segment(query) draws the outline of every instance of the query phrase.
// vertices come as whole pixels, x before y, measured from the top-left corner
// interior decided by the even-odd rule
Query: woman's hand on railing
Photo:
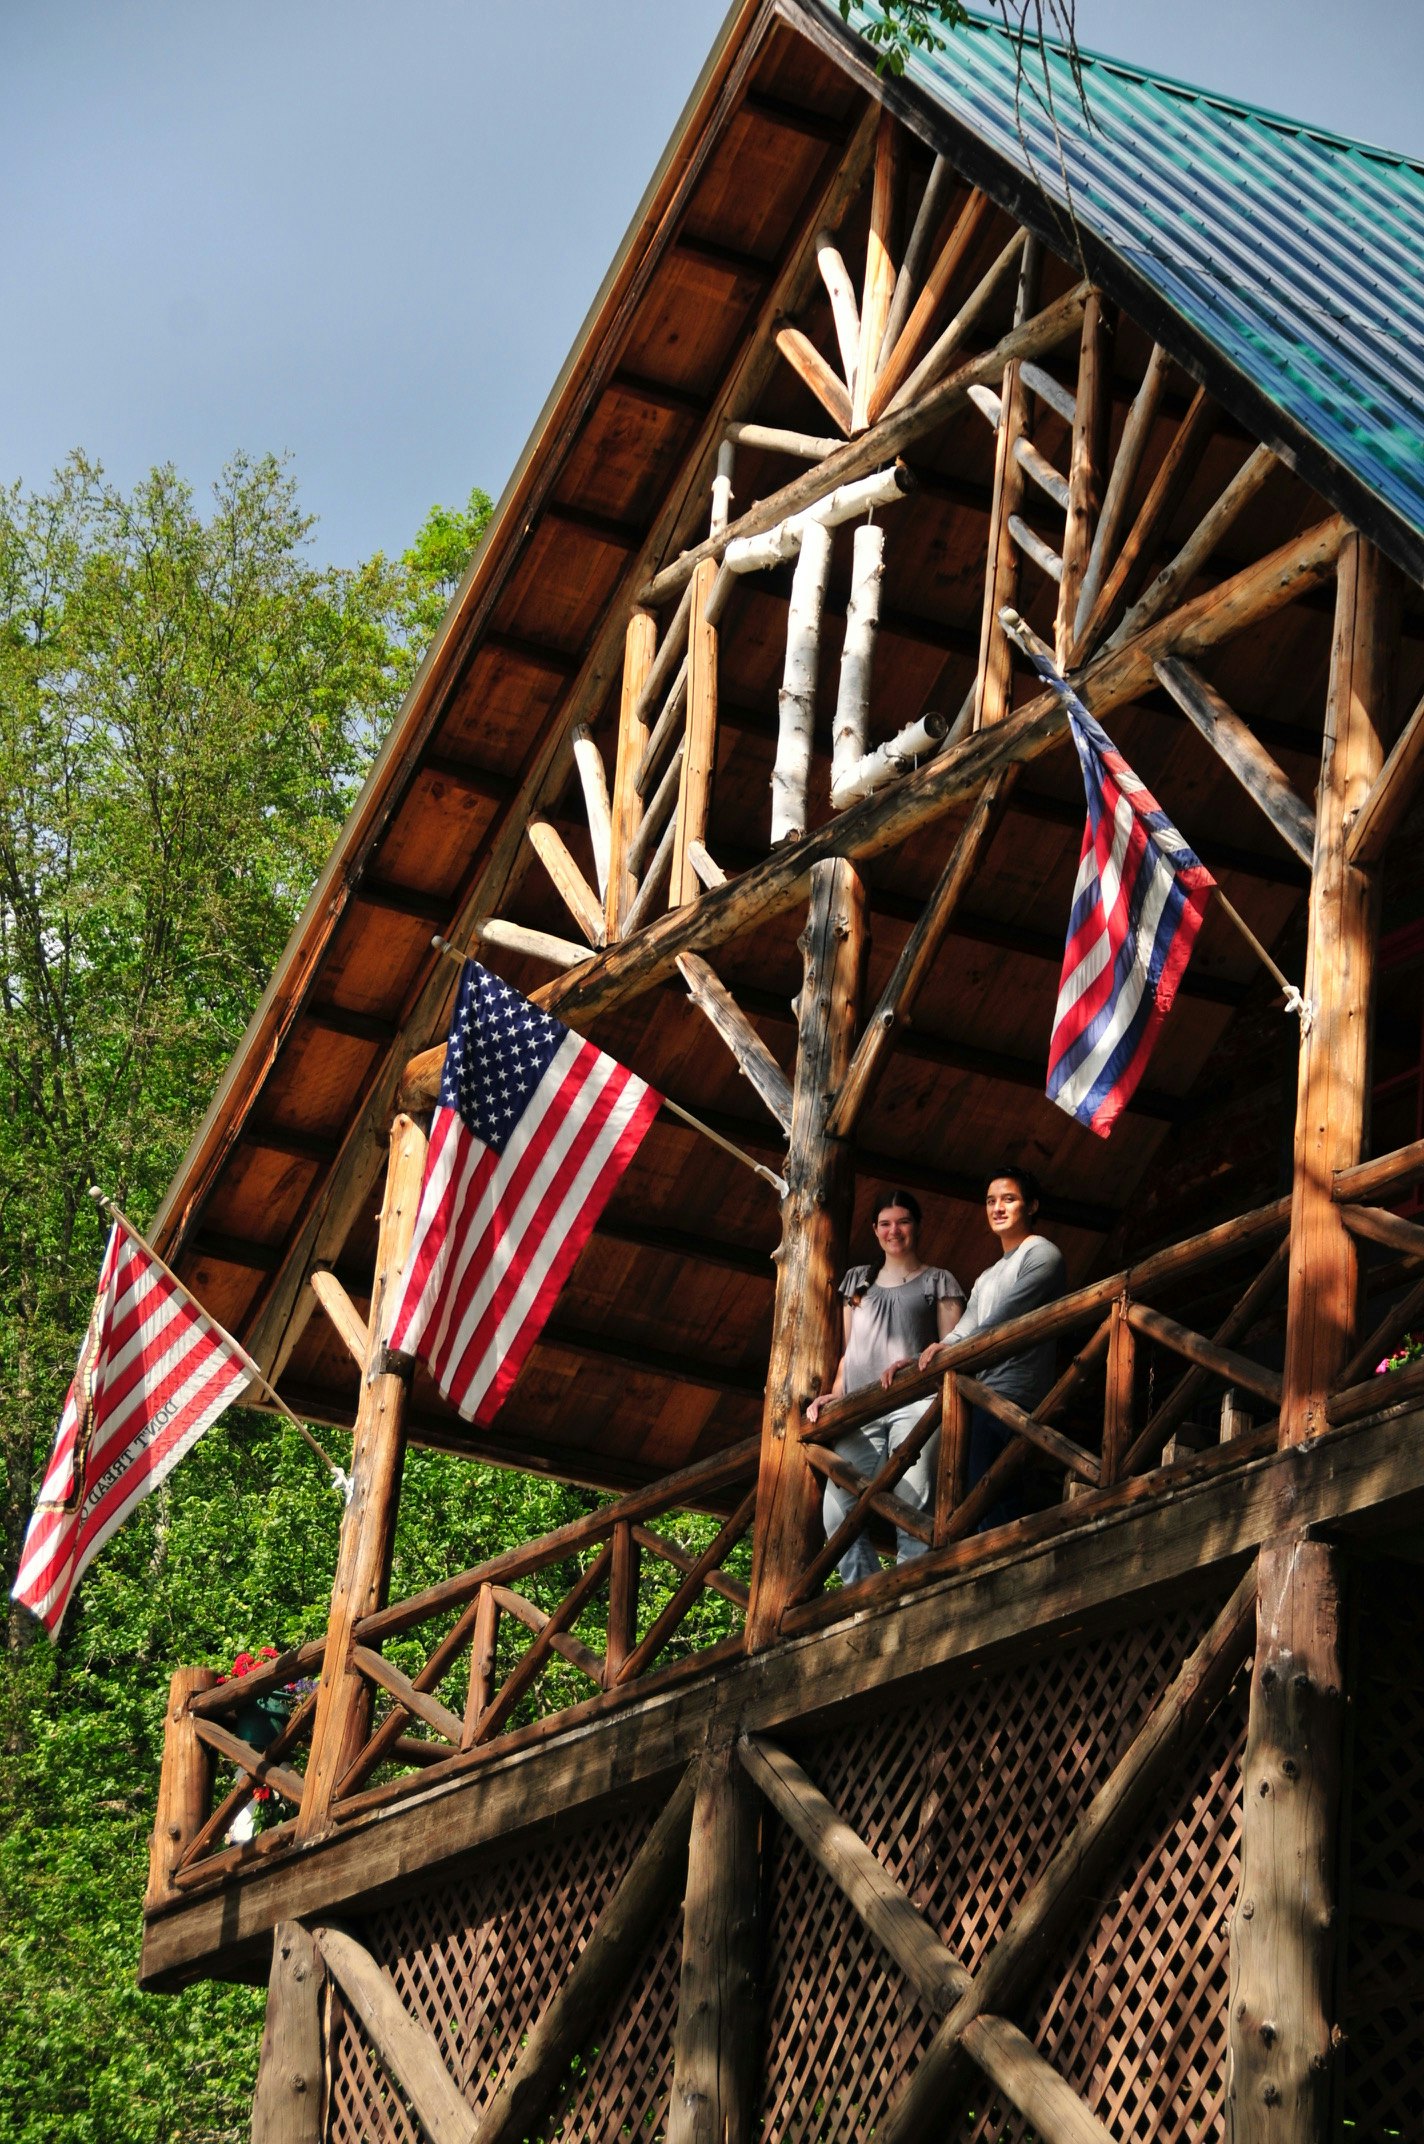
[[[813,1424],[817,1421],[819,1414],[827,1403],[839,1396],[832,1392],[814,1396],[803,1408],[803,1420]]]
[[[903,1357],[893,1362],[881,1373],[879,1382],[882,1388],[888,1390],[896,1377],[903,1369],[915,1367],[915,1359],[911,1357]]]
[[[936,1341],[929,1344],[919,1355],[916,1366],[919,1371],[923,1372],[932,1368],[945,1343],[940,1341]]]

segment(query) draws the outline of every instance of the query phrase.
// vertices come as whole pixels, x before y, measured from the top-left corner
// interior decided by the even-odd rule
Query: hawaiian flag
[[[441,1391],[466,1418],[487,1426],[506,1397],[611,1192],[652,1124],[663,1098],[613,1059],[536,1007],[473,960],[465,965],[451,1024],[409,1263],[400,1287],[388,1343],[394,1351],[418,1354],[429,1366]]]
[[[1195,943],[1215,881],[1078,697],[1053,676],[1062,693],[1086,788],[1087,814],[1049,1054],[1047,1094],[1059,1107],[1101,1137],[1107,1137],[1141,1079]]]
[[[129,1513],[164,1478],[219,1415],[239,1397],[253,1375],[253,1365],[226,1333],[210,1321],[172,1275],[116,1220],[109,1237],[93,1311],[25,1543],[13,1593],[56,1637],[81,1574]]]

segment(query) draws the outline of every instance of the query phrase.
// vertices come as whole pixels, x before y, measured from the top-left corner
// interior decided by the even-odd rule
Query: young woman
[[[974,1283],[954,1337],[960,1339],[1049,1303],[1064,1293],[1067,1271],[1059,1249],[1032,1229],[1041,1196],[1037,1179],[1028,1170],[1001,1164],[990,1174],[985,1191],[986,1220],[999,1245],[1000,1257]],[[1031,1413],[1054,1381],[1055,1347],[1051,1339],[972,1373],[984,1383]],[[971,1415],[966,1483],[972,1487],[986,1473],[1013,1433],[985,1410],[974,1408]],[[981,1530],[1020,1515],[1020,1499],[1009,1494],[984,1517]],[[937,1342],[926,1347],[918,1360],[921,1370],[930,1367],[939,1351]]]
[[[961,1286],[949,1271],[922,1263],[919,1253],[920,1206],[912,1194],[894,1188],[878,1195],[873,1224],[879,1256],[871,1263],[850,1268],[842,1282],[844,1345],[831,1390],[811,1401],[805,1415],[813,1423],[828,1400],[889,1382],[895,1370],[955,1331],[964,1298]],[[846,1434],[835,1445],[836,1454],[868,1480],[905,1439],[927,1402],[921,1399]],[[879,1569],[879,1559],[864,1533],[851,1544],[837,1566],[847,1585]],[[926,1509],[932,1476],[922,1453],[899,1483],[897,1493],[907,1501]],[[855,1497],[829,1480],[824,1493],[823,1518],[828,1539],[851,1510]],[[924,1544],[902,1531],[896,1535],[899,1561],[923,1553]]]

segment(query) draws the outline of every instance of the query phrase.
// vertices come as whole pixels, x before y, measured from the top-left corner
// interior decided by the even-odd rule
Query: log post
[[[666,2144],[750,2144],[755,2132],[754,2110],[759,2032],[760,1798],[729,1746],[706,1755],[699,1778],[689,1846],[680,1991]]]
[[[191,1697],[218,1684],[217,1671],[199,1666],[177,1668],[170,1679],[155,1821],[150,1844],[150,1859],[145,1911],[151,1911],[179,1895],[173,1882],[174,1871],[209,1816],[215,1760],[211,1751],[200,1739],[187,1708]]]
[[[1012,646],[998,621],[1001,608],[1017,603],[1019,554],[1008,525],[1021,506],[1025,475],[1014,449],[1026,434],[1027,398],[1017,361],[1005,367],[1001,391],[993,495],[989,527],[988,558],[974,718],[975,729],[991,726],[1008,714],[1012,699]]]
[[[272,1959],[251,2129],[251,2144],[320,2144],[322,2127],[322,2045],[319,2004],[322,1970],[320,1954],[312,1936],[296,1922],[279,1922],[274,1929]]]
[[[1120,1479],[1124,1456],[1133,1442],[1133,1402],[1135,1367],[1135,1333],[1128,1317],[1129,1299],[1125,1292],[1112,1306],[1108,1344],[1105,1405],[1101,1458],[1101,1482],[1105,1487]]]
[[[1340,554],[1309,912],[1305,991],[1313,1016],[1299,1056],[1281,1441],[1295,1444],[1326,1428],[1326,1401],[1351,1351],[1358,1304],[1358,1249],[1331,1194],[1333,1172],[1359,1162],[1366,1137],[1377,899],[1372,877],[1348,864],[1345,848],[1348,820],[1362,805],[1382,763],[1394,621],[1394,571],[1364,539],[1352,531]]]
[[[1325,2144],[1331,2134],[1332,2006],[1337,1828],[1341,1772],[1343,1677],[1340,1624],[1341,1582],[1338,1553],[1326,1544],[1298,1538],[1267,1544],[1259,1553],[1257,1638],[1243,1774],[1243,1827],[1238,1901],[1232,1923],[1227,2070],[1227,2134],[1231,2144]]]
[[[833,731],[832,792],[836,791],[867,752],[871,675],[877,634],[883,573],[884,525],[868,521],[856,529],[853,540],[853,566]]]
[[[827,1130],[831,1101],[847,1072],[857,1030],[866,944],[863,887],[848,861],[835,857],[814,865],[809,917],[802,939],[803,983],[798,1002],[799,1035],[786,1175],[790,1189],[785,1203],[762,1429],[754,1566],[746,1630],[747,1650],[759,1650],[773,1640],[798,1574],[818,1540],[819,1483],[797,1432],[802,1403],[814,1392],[828,1388],[840,1350],[840,1318],[836,1287],[843,1262],[854,1189],[852,1146]]]
[[[687,853],[689,843],[705,839],[716,753],[718,632],[704,614],[718,573],[716,563],[708,559],[697,570],[693,579],[689,631],[686,735],[681,770],[668,907],[677,908],[697,898],[702,888]]]
[[[829,571],[832,543],[831,530],[821,523],[809,523],[804,530],[791,590],[783,682],[779,695],[777,751],[772,776],[771,846],[791,837],[798,837],[805,831],[810,764],[812,755],[822,612]]]
[[[1069,493],[1055,635],[1056,661],[1063,667],[1071,652],[1077,606],[1088,564],[1094,530],[1101,505],[1103,472],[1111,407],[1111,328],[1100,293],[1094,290],[1086,302],[1081,333],[1079,369],[1072,430]]]
[[[369,1730],[372,1692],[352,1662],[355,1623],[383,1604],[389,1574],[404,1448],[410,1365],[388,1366],[385,1336],[413,1234],[427,1145],[427,1131],[412,1118],[400,1113],[393,1122],[368,1329],[370,1345],[360,1391],[353,1442],[352,1491],[342,1525],[306,1785],[297,1822],[297,1838],[308,1839],[325,1827],[339,1781],[355,1758]]]
[[[626,633],[614,791],[611,808],[610,853],[605,915],[607,939],[620,937],[627,910],[637,891],[636,879],[628,867],[628,854],[642,818],[643,801],[634,781],[648,743],[649,729],[640,704],[653,662],[656,639],[656,622],[651,613],[639,609],[630,616]]]

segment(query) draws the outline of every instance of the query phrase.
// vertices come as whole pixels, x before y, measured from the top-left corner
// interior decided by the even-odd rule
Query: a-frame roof
[[[881,84],[883,94],[990,192],[1064,251],[1080,250],[1093,277],[1129,306],[1219,397],[1417,576],[1424,560],[1424,164],[1098,55],[1081,54],[1081,99],[1065,49],[1047,42],[1042,63],[1000,24],[973,18],[934,52],[914,51],[902,79]],[[800,0],[797,13],[825,22],[843,53],[863,72],[868,64],[858,29],[881,11],[857,4],[846,27],[833,0]]]

